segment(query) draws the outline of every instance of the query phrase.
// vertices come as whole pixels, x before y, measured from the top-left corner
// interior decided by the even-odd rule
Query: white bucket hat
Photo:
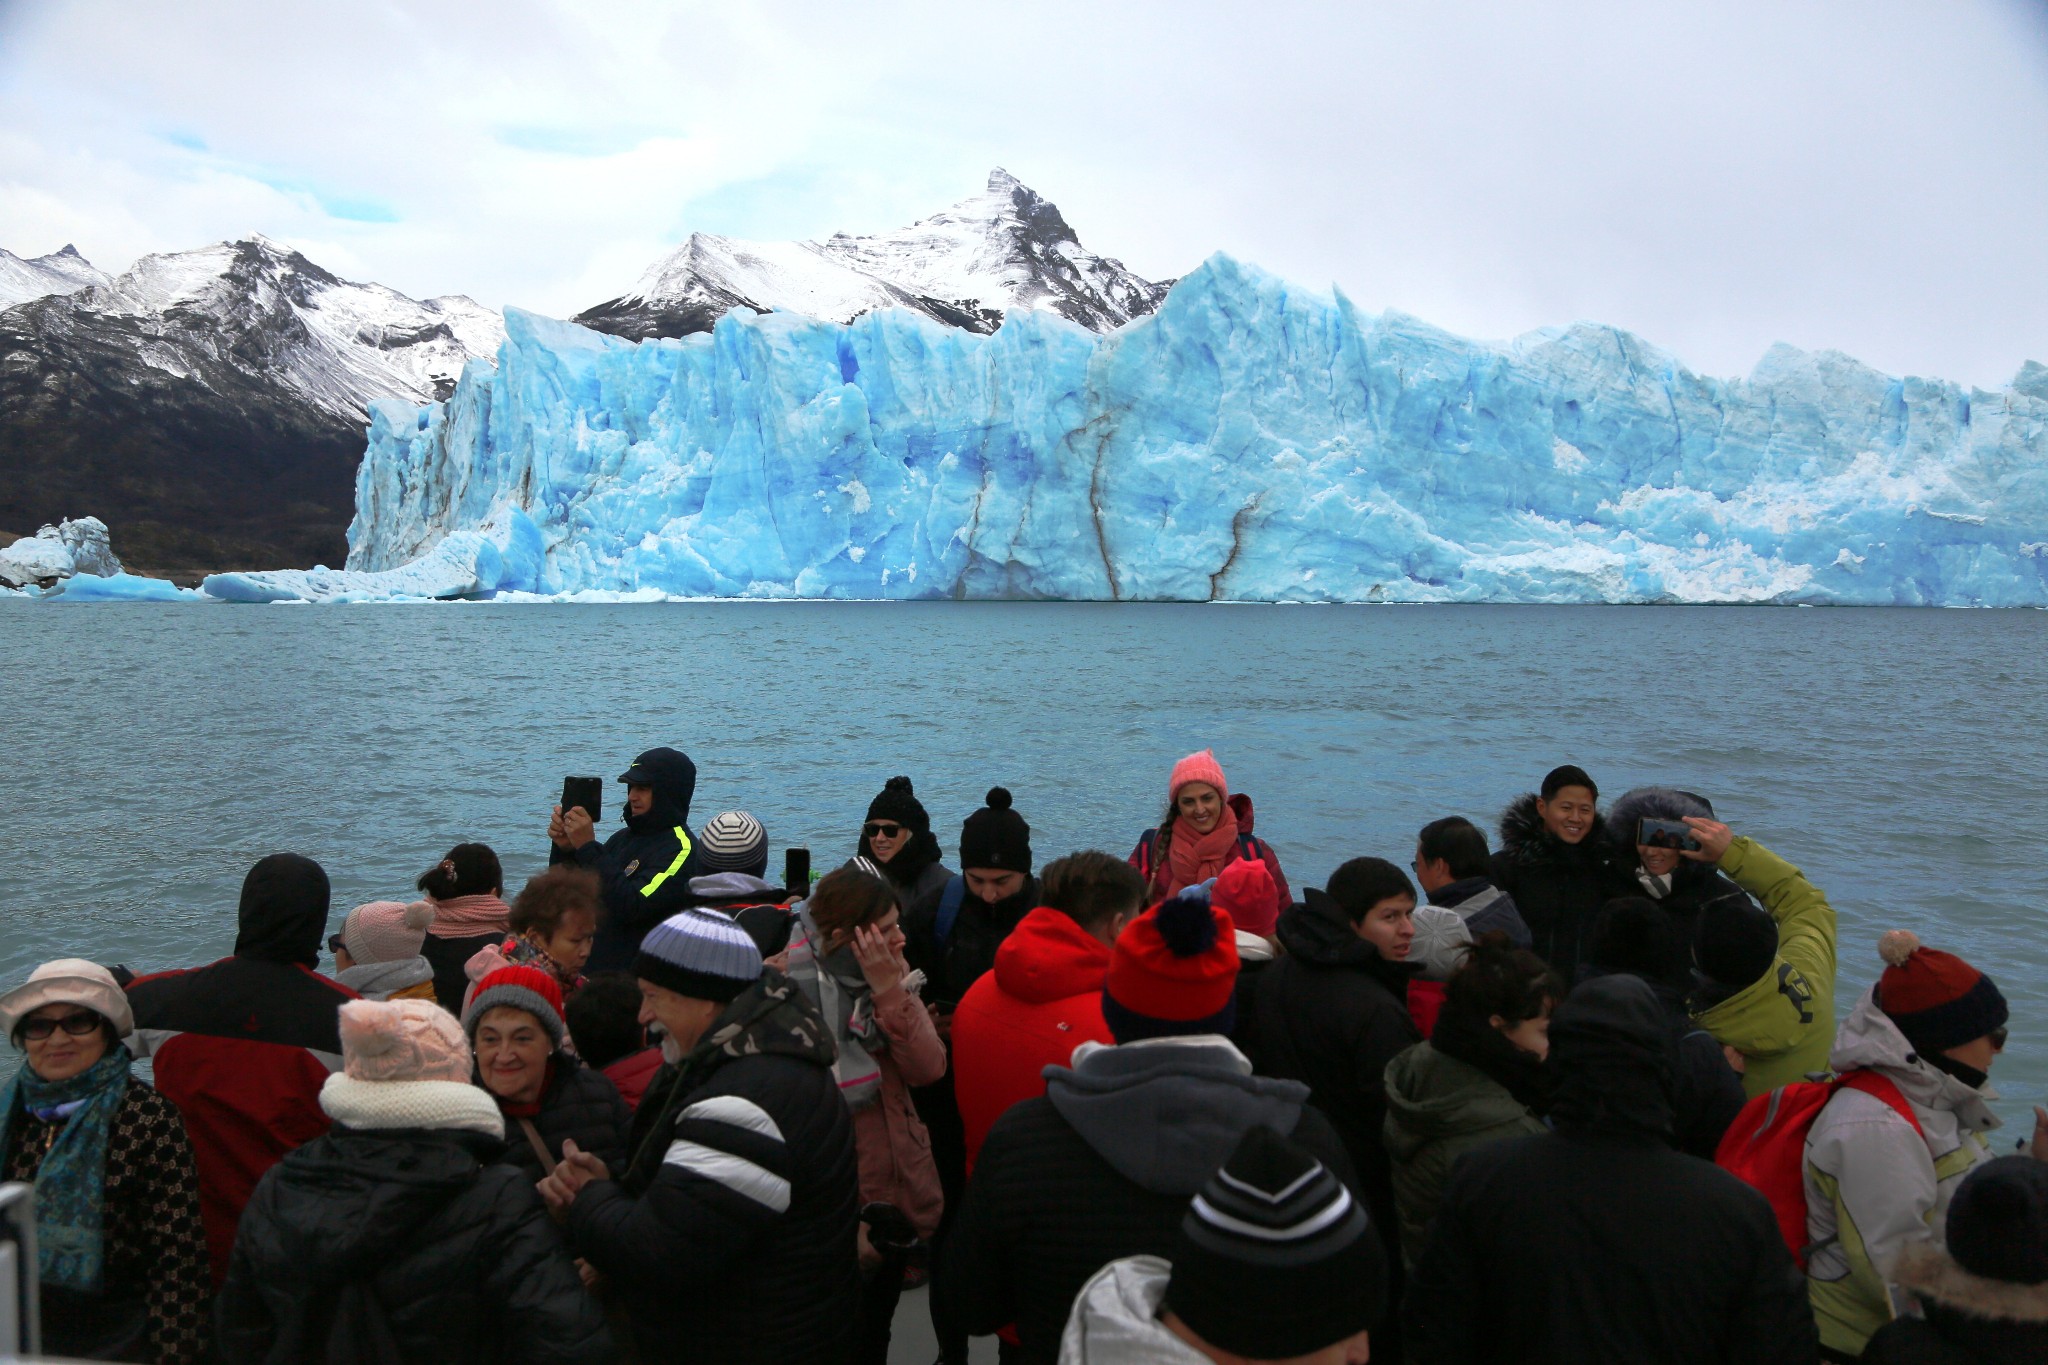
[[[134,1032],[134,1016],[125,992],[107,969],[84,959],[59,959],[37,966],[26,983],[0,997],[0,1035],[12,1040],[19,1022],[35,1011],[51,1004],[72,1004],[92,1010],[111,1022],[118,1037],[126,1039]]]

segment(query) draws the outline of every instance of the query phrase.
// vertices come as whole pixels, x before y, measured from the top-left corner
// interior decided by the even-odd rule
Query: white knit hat
[[[18,1025],[30,1014],[51,1004],[69,1004],[92,1010],[108,1020],[119,1038],[126,1038],[134,1032],[133,1012],[124,991],[108,969],[84,959],[59,959],[37,966],[25,984],[0,997],[0,1035],[12,1039]]]

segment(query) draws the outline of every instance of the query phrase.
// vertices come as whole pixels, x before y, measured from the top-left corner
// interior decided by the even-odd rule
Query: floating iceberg
[[[632,343],[512,309],[497,366],[471,363],[446,403],[374,405],[345,572],[216,575],[206,592],[243,601],[616,593],[697,597],[1008,598],[1324,601],[1755,602],[1978,605],[2048,605],[2048,369],[2031,363],[2000,393],[1883,375],[1839,354],[1774,347],[1744,381],[1703,378],[1624,331],[1582,324],[1495,344],[1460,339],[1399,313],[1363,314],[1341,295],[1303,291],[1218,255],[1176,285],[1157,313],[1100,337],[1042,312],[1015,312],[989,337],[888,310],[841,325],[736,310],[707,335]]]
[[[109,528],[97,517],[83,517],[43,526],[34,537],[24,537],[0,549],[0,586],[17,589],[33,586],[49,587],[78,573],[104,577],[123,576],[123,567],[111,548]]]
[[[166,580],[119,572],[104,576],[80,571],[43,596],[43,600],[66,603],[127,601],[144,602],[200,602],[206,600],[200,591],[180,588]]]

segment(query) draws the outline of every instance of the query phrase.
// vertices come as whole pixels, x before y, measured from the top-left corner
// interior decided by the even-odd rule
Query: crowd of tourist
[[[249,869],[232,954],[208,965],[138,976],[76,957],[45,963],[0,998],[0,1026],[23,1058],[0,1100],[0,1179],[33,1183],[43,1350],[83,1359],[163,1362],[698,1362],[702,1365],[882,1365],[906,1287],[925,1280],[941,1362],[965,1362],[970,1337],[997,1335],[1002,1359],[1034,1365],[1250,1365],[1254,1362],[2048,1363],[2048,1108],[2018,1142],[2000,1137],[1988,1076],[2007,1040],[2009,1007],[1991,977],[1903,929],[1881,938],[1882,975],[1836,1022],[1836,919],[1825,895],[1784,857],[1719,821],[1703,796],[1652,786],[1603,805],[1591,775],[1564,765],[1501,813],[1497,847],[1465,817],[1430,819],[1403,858],[1353,857],[1299,897],[1212,753],[1175,765],[1162,818],[1126,857],[1084,850],[1039,865],[1027,821],[1001,786],[962,824],[953,871],[909,778],[891,778],[869,805],[844,865],[793,887],[770,883],[768,832],[743,810],[690,824],[697,769],[682,752],[654,748],[627,768],[624,825],[604,840],[581,805],[552,812],[550,865],[508,900],[497,853],[458,843],[417,880],[418,900],[373,900],[332,920],[327,873],[289,852]]]

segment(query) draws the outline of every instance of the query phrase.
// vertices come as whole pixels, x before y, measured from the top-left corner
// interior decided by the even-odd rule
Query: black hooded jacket
[[[1616,893],[1616,877],[1606,823],[1596,814],[1591,830],[1578,845],[1564,843],[1549,832],[1537,810],[1538,797],[1532,792],[1517,798],[1502,813],[1499,828],[1501,847],[1492,857],[1489,875],[1494,885],[1511,896],[1533,938],[1533,949],[1569,983],[1577,979],[1581,937],[1605,901]]]
[[[1755,905],[1751,897],[1713,865],[1681,858],[1672,874],[1670,889],[1659,896],[1637,877],[1641,864],[1636,842],[1639,824],[1644,818],[1680,820],[1688,816],[1714,818],[1713,806],[1704,798],[1675,788],[1651,787],[1631,790],[1613,804],[1605,818],[1607,836],[1611,847],[1610,897],[1643,897],[1654,901],[1675,919],[1688,945],[1692,940],[1701,914],[1709,905],[1726,900],[1740,900]]]
[[[340,1066],[338,1008],[356,993],[313,971],[328,915],[329,880],[317,864],[297,854],[274,854],[258,862],[246,877],[241,896],[235,955],[203,967],[158,973],[132,980],[126,988],[137,1028],[130,1044],[138,1057],[152,1060],[155,1087],[183,1113],[200,1176],[201,1204],[215,1281],[225,1274],[239,1216],[259,1177],[283,1155],[328,1129],[318,1098],[326,1078]]]
[[[1123,1047],[1091,1049],[1068,1068],[1047,1068],[1047,1094],[1015,1104],[996,1121],[980,1154],[963,1209],[949,1236],[941,1239],[932,1287],[934,1322],[981,1335],[1015,1322],[1029,1365],[1051,1365],[1059,1353],[1062,1330],[1080,1288],[1109,1261],[1135,1255],[1171,1256],[1192,1195],[1208,1180],[1250,1128],[1263,1124],[1292,1138],[1354,1191],[1358,1186],[1341,1142],[1298,1084],[1248,1074],[1242,1054],[1213,1038],[1180,1038]]]
[[[479,1133],[441,1130],[360,1131],[338,1128],[288,1156],[262,1179],[244,1216],[227,1281],[215,1307],[219,1354],[231,1365],[271,1365],[324,1360],[330,1365],[383,1365],[392,1359],[483,1365],[504,1361],[554,1365],[600,1365],[614,1357],[603,1311],[587,1292],[529,1177],[513,1167],[492,1162],[500,1143]]]
[[[1403,1313],[1410,1365],[1597,1365],[1655,1361],[1662,1365],[1812,1365],[1819,1344],[1803,1278],[1785,1247],[1770,1205],[1758,1192],[1713,1164],[1670,1151],[1672,1044],[1665,1003],[1639,978],[1616,974],[1586,982],[1558,1010],[1551,1025],[1552,1133],[1491,1144],[1466,1154],[1455,1167],[1410,1282]]]
[[[1359,937],[1341,907],[1322,890],[1308,889],[1305,901],[1281,915],[1275,933],[1284,952],[1263,972],[1256,986],[1256,1033],[1251,1058],[1261,1075],[1307,1082],[1312,1103],[1331,1120],[1357,1171],[1370,1216],[1382,1235],[1391,1264],[1401,1263],[1391,1169],[1382,1134],[1387,1108],[1384,1074],[1389,1061],[1422,1038],[1407,1007],[1406,990],[1415,968],[1383,959],[1373,945]]]
[[[613,833],[601,846],[594,841],[570,852],[551,845],[550,865],[572,861],[599,874],[604,910],[585,970],[590,973],[631,969],[642,939],[653,926],[695,902],[688,889],[691,878],[702,874],[688,822],[697,769],[688,756],[672,748],[657,748],[638,755],[633,765],[652,774],[653,801],[646,814],[627,817],[626,827]]]
[[[818,1010],[787,976],[768,968],[759,981],[725,1008],[692,1054],[658,1074],[634,1115],[633,1155],[624,1170],[582,1189],[570,1210],[570,1242],[621,1294],[646,1365],[669,1361],[725,1365],[842,1365],[848,1359],[857,1301],[857,1170],[851,1114],[834,1081],[834,1043]]]

